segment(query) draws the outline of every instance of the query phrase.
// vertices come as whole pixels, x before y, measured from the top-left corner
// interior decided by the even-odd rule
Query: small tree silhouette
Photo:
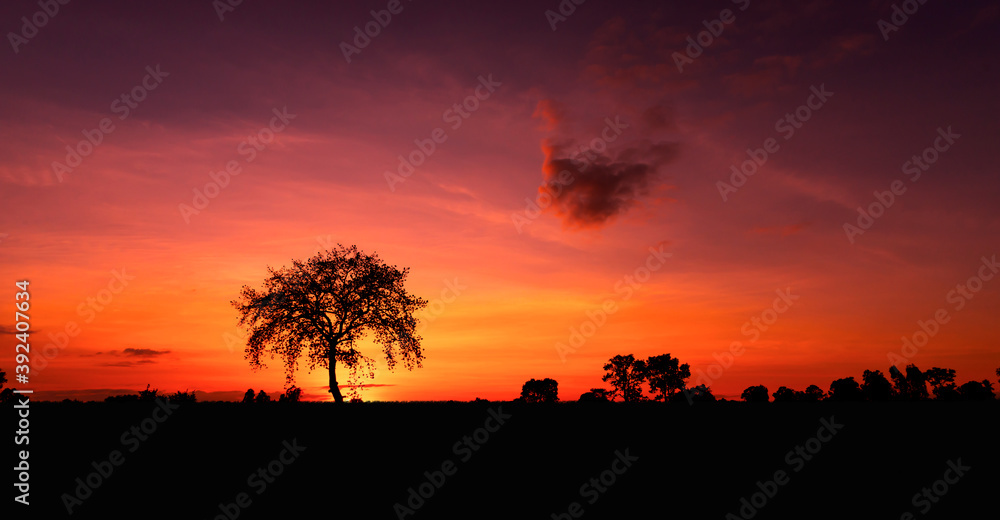
[[[801,397],[801,392],[797,392],[785,386],[780,386],[772,395],[775,403],[782,402],[793,402],[802,400]]]
[[[620,395],[625,402],[636,402],[644,399],[641,384],[646,378],[647,373],[645,361],[635,359],[633,354],[623,356],[617,354],[603,367],[606,373],[601,379],[613,386],[612,399]]]
[[[254,401],[255,394],[251,387],[250,389],[248,389],[244,395],[242,402],[246,404],[252,404]]]
[[[13,399],[13,388],[2,388],[7,381],[5,372],[0,368],[0,404],[5,403]]]
[[[807,387],[805,391],[801,393],[801,400],[805,402],[817,402],[822,400],[826,398],[826,394],[821,388],[816,385],[811,385]]]
[[[954,381],[956,376],[956,370],[936,367],[933,367],[924,372],[924,376],[927,382],[931,385],[933,394],[937,400],[948,401],[956,400],[962,398]]]
[[[922,372],[913,364],[906,365],[906,371],[905,376],[900,370],[894,366],[890,366],[890,372],[896,392],[897,399],[905,400],[921,400],[929,398],[926,386],[926,380]]]
[[[834,380],[830,386],[829,399],[833,401],[861,401],[863,396],[859,385],[853,377]]]
[[[255,403],[258,404],[267,403],[271,401],[270,397],[267,393],[262,390],[260,390],[255,398]]]
[[[686,386],[685,380],[691,376],[689,363],[679,364],[679,359],[673,357],[669,353],[661,355],[652,356],[646,359],[646,369],[647,381],[650,388],[650,392],[654,394],[656,400],[666,401],[676,393]]]
[[[892,386],[881,371],[877,370],[873,371],[869,370],[865,370],[863,374],[863,381],[860,388],[864,399],[870,401],[888,401],[892,398],[893,392]]]
[[[301,395],[301,389],[293,385],[292,384],[285,392],[279,396],[279,402],[299,402]]]
[[[962,385],[959,388],[962,400],[973,401],[994,400],[994,392],[992,384],[989,380],[984,379],[982,382],[970,381]]]
[[[531,379],[523,384],[520,397],[522,401],[527,403],[558,402],[558,382],[550,378],[546,378],[542,380]]]
[[[747,388],[742,392],[741,397],[745,402],[751,403],[755,402],[760,403],[765,403],[769,401],[768,389],[762,385],[757,385],[755,386],[751,386]]]

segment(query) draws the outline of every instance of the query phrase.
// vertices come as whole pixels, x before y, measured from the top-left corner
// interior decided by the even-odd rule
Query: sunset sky
[[[1000,363],[1000,278],[991,280],[1000,249],[998,65],[1000,7],[994,2],[928,1],[903,20],[890,1],[850,2],[819,1],[613,2],[558,2],[312,2],[306,5],[248,0],[225,11],[209,2],[67,3],[35,31],[21,26],[41,9],[35,0],[0,4],[6,48],[0,50],[0,277],[8,286],[0,301],[11,310],[18,280],[30,280],[33,368],[29,385],[40,399],[96,399],[146,388],[199,391],[201,400],[238,399],[248,387],[280,393],[285,378],[280,360],[255,373],[243,356],[233,301],[243,285],[261,286],[267,272],[342,242],[410,270],[406,287],[433,303],[422,315],[423,369],[389,371],[381,359],[365,400],[513,399],[528,378],[555,378],[564,401],[602,384],[602,365],[615,354],[674,354],[721,397],[736,398],[750,384],[799,389],[890,366],[889,353],[902,355],[903,337],[928,340],[906,358],[921,368],[956,368],[959,381],[991,379]],[[304,365],[295,380],[312,399],[327,399],[325,371],[306,372]],[[14,323],[9,313],[0,330],[6,350],[0,365],[13,380]],[[591,317],[600,323],[574,352],[559,352]],[[745,349],[726,369],[708,369],[735,341]],[[557,182],[566,169],[554,201],[539,193],[544,181]],[[750,177],[732,175],[750,157],[762,158]],[[382,26],[370,12],[396,9]],[[616,310],[601,320],[601,307],[609,300]],[[367,23],[376,36],[354,39]],[[411,174],[398,157],[416,157]]]

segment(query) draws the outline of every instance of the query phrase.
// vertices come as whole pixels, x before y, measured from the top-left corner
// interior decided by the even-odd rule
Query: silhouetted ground
[[[323,403],[254,406],[235,403],[182,404],[143,441],[122,434],[151,416],[156,404],[114,405],[102,403],[33,403],[31,409],[31,506],[14,508],[16,518],[66,518],[61,494],[74,494],[78,477],[84,480],[117,449],[125,460],[74,511],[73,518],[234,518],[235,504],[227,517],[218,505],[236,503],[238,493],[246,493],[252,502],[239,510],[238,518],[399,518],[393,504],[406,505],[410,487],[417,489],[448,460],[456,469],[408,519],[465,518],[567,518],[571,502],[579,502],[583,518],[715,518],[740,518],[741,497],[751,501],[760,481],[772,480],[777,470],[787,471],[787,484],[766,486],[773,494],[752,518],[900,518],[909,511],[916,518],[997,518],[999,401],[980,403],[873,403],[765,404],[723,403],[622,405],[564,403],[550,406],[507,403],[365,403],[340,406]],[[950,460],[971,467],[933,503],[925,515],[911,498],[944,477]],[[510,416],[485,440],[477,451],[455,445],[485,425],[491,409]],[[829,418],[844,426],[827,442],[813,441],[811,461],[789,452],[805,444]],[[613,467],[623,471],[603,493],[587,482]],[[249,475],[269,466],[280,473],[262,490],[262,477],[248,483]],[[273,463],[293,440],[306,448],[295,458],[287,451],[284,463]],[[612,462],[627,450],[631,466]],[[8,443],[7,458],[13,461],[14,443]],[[15,424],[5,406],[5,425]]]

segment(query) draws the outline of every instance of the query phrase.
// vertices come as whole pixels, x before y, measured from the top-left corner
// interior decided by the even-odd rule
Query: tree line
[[[978,401],[995,399],[992,382],[987,379],[980,381],[969,381],[959,386],[955,381],[956,370],[934,367],[922,372],[915,364],[908,364],[903,371],[894,366],[889,367],[889,378],[881,370],[864,370],[860,384],[853,376],[834,380],[826,391],[816,385],[810,385],[804,390],[795,390],[782,385],[772,395],[764,385],[754,385],[746,388],[740,396],[744,402],[775,402],[862,401],[918,401],[931,399],[941,401]],[[690,366],[667,353],[637,360],[632,354],[613,356],[603,367],[605,372],[601,379],[612,388],[593,388],[579,396],[580,402],[611,402],[619,399],[624,402],[656,401],[673,402],[711,402],[716,400],[709,387],[702,385],[687,387],[687,380],[691,375]],[[533,403],[558,401],[558,382],[550,378],[531,379],[522,385],[521,395],[516,401]],[[995,373],[1000,379],[1000,367]]]

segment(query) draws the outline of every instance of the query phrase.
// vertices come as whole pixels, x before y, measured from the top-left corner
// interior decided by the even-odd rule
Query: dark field
[[[839,403],[750,405],[745,403],[536,405],[508,403],[363,403],[338,406],[322,403],[247,405],[236,403],[183,403],[160,423],[150,419],[156,404],[116,405],[101,403],[32,403],[30,417],[30,508],[15,504],[15,518],[60,518],[68,516],[61,495],[72,495],[98,466],[110,472],[73,510],[72,518],[257,518],[400,518],[393,505],[407,506],[411,488],[429,495],[403,518],[589,518],[740,518],[741,498],[763,504],[752,518],[905,518],[997,518],[1000,402],[976,403]],[[959,461],[967,468],[960,477],[948,465]],[[832,419],[837,433],[831,436],[821,421]],[[935,482],[947,476],[953,483],[931,490]],[[294,455],[285,442],[306,448]],[[5,424],[17,424],[6,406]],[[912,499],[928,487],[929,498]],[[9,447],[7,457],[14,464],[15,451]]]

